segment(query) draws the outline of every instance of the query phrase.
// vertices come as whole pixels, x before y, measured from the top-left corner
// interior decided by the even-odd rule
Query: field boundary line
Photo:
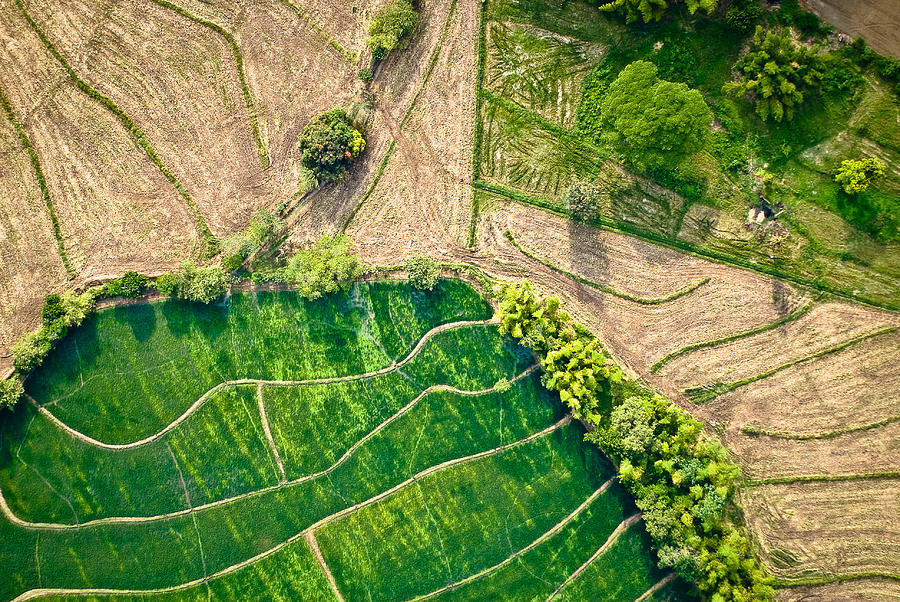
[[[867,424],[842,428],[818,433],[802,433],[796,432],[768,430],[752,425],[744,425],[740,427],[741,433],[753,436],[763,436],[780,439],[803,441],[835,438],[847,434],[869,430],[884,426],[900,420],[900,415],[889,417],[878,421]]]
[[[423,470],[395,486],[366,500],[321,519],[305,529],[269,549],[210,575],[170,587],[144,590],[131,589],[89,588],[36,588],[25,592],[14,598],[12,602],[18,602],[48,595],[79,595],[84,596],[126,594],[133,595],[167,593],[185,590],[237,571],[269,556],[331,522],[384,499],[404,488],[431,474],[456,465],[499,454],[550,434],[572,422],[572,414],[568,414],[553,425],[517,441],[478,453],[450,460]],[[7,511],[5,501],[0,493],[0,505]],[[629,520],[639,518],[640,514],[633,516]]]
[[[78,529],[106,524],[138,524],[166,520],[187,514],[192,511],[201,511],[284,488],[301,484],[307,481],[316,479],[331,473],[350,458],[357,449],[392,422],[407,412],[424,397],[436,391],[447,391],[462,395],[475,396],[488,394],[496,390],[496,385],[485,389],[468,391],[444,385],[434,385],[424,390],[405,406],[355,443],[331,466],[321,471],[231,497],[218,500],[188,509],[184,509],[158,515],[140,517],[128,516],[99,518],[90,521],[71,523],[45,523],[24,521],[16,516],[6,502],[1,489],[0,493],[0,511],[12,522],[18,526],[31,529],[58,530]],[[515,383],[541,367],[537,363],[510,380]]]
[[[810,311],[817,303],[813,300],[809,300],[796,310],[790,314],[772,322],[720,338],[688,345],[668,354],[653,364],[650,372],[657,373],[667,363],[676,358],[700,349],[712,347],[732,342],[739,339],[756,335],[774,329],[798,319]]]
[[[591,556],[587,561],[580,566],[560,584],[546,600],[548,602],[557,596],[562,589],[576,578],[595,560],[606,552],[618,539],[622,533],[641,519],[643,513],[639,512],[622,521],[602,545]]]
[[[823,574],[817,577],[805,577],[793,579],[789,577],[775,577],[775,587],[781,589],[796,587],[803,587],[825,585],[847,581],[866,579],[887,579],[900,581],[900,574],[874,571],[875,572],[865,572],[845,574]]]
[[[483,87],[487,56],[486,41],[486,20],[487,0],[482,0],[479,10],[478,36],[476,47],[476,72],[474,85],[475,103],[475,110],[473,132],[473,149],[471,178],[473,182],[478,181],[481,173],[481,151],[484,137],[482,99],[481,91]],[[473,191],[470,218],[467,235],[466,247],[471,250],[475,247],[477,231],[477,224],[480,214],[480,208],[477,196]]]
[[[435,336],[449,330],[460,328],[486,327],[500,323],[495,318],[482,321],[458,321],[437,326],[426,332],[409,354],[399,361],[395,361],[383,368],[371,372],[335,377],[301,380],[272,380],[247,378],[224,381],[212,387],[191,404],[183,413],[157,433],[133,442],[121,444],[113,444],[102,442],[71,427],[59,419],[45,406],[52,402],[42,405],[30,396],[26,395],[30,402],[36,406],[38,411],[68,433],[84,442],[104,449],[121,450],[134,448],[151,443],[157,440],[181,424],[214,396],[223,390],[234,387],[251,385],[284,386],[308,386],[323,385],[369,379],[384,375],[402,368],[419,354],[426,343]]]
[[[429,599],[448,591],[491,574],[502,568],[562,531],[565,527],[599,497],[605,493],[615,480],[615,476],[605,482],[566,517],[550,529],[525,547],[519,550],[499,563],[480,571],[457,582],[449,584],[435,591],[413,598],[410,602]]]
[[[52,231],[57,243],[57,249],[68,278],[74,279],[75,271],[70,262],[65,247],[64,238],[59,220],[55,208],[37,152],[27,135],[22,124],[18,120],[12,107],[2,89],[0,87],[0,104],[18,137],[26,150],[51,222]]]
[[[661,589],[671,582],[677,577],[676,573],[672,572],[661,579],[637,598],[636,597],[635,602],[642,602]]]
[[[258,113],[245,75],[243,56],[233,35],[217,24],[197,16],[180,6],[165,0],[149,0],[159,5],[169,9],[186,18],[210,29],[225,38],[231,49],[236,65],[241,89],[249,115],[252,133],[263,169],[268,168],[271,164],[270,156],[267,148],[263,141],[258,122]]]
[[[779,269],[733,256],[689,242],[664,236],[628,223],[608,218],[601,217],[595,220],[583,223],[595,228],[643,240],[660,247],[668,248],[683,254],[700,258],[712,262],[762,274],[772,278],[833,295],[866,306],[889,312],[896,315],[900,310],[900,303],[881,302],[857,295],[849,291],[836,288],[823,282],[810,280],[803,277],[790,274]],[[475,179],[472,183],[472,187],[568,219],[573,219],[571,213],[557,203],[480,179]]]
[[[827,482],[835,482],[863,480],[900,479],[900,471],[894,471],[890,472],[880,472],[830,475],[826,474],[822,475],[803,475],[780,477],[773,477],[758,479],[746,479],[744,482],[747,487],[753,487],[776,484],[781,484]]]
[[[851,346],[878,336],[895,332],[900,326],[890,326],[867,333],[862,334],[840,343],[805,356],[783,363],[756,375],[728,383],[716,382],[685,389],[682,394],[694,404],[701,404],[706,403],[720,396],[752,383],[765,379],[777,373],[797,365],[817,360],[828,355],[839,352]]]
[[[548,260],[540,257],[528,250],[517,241],[510,230],[504,230],[504,237],[519,251],[527,257],[541,264],[578,282],[614,296],[642,305],[657,305],[676,300],[692,293],[699,288],[711,281],[711,277],[706,277],[687,285],[664,297],[651,298],[639,297],[616,289],[607,285],[595,282],[587,278],[568,271],[554,264]]]
[[[286,474],[283,462],[271,431],[264,403],[264,398],[263,394],[264,384],[260,383],[257,386],[257,400],[262,426],[271,451],[275,459],[281,475],[280,481],[283,482],[286,480]]]
[[[289,0],[282,0],[282,3],[291,9],[313,29],[317,33],[323,37],[335,49],[347,60],[354,66],[358,63],[359,57],[354,53],[346,49],[332,36],[328,32],[309,17],[305,11]]]
[[[191,516],[195,533],[197,538],[201,561],[204,577],[208,575],[207,567],[199,527],[197,523],[196,516],[192,511],[193,507],[190,498],[186,483],[183,476],[183,472],[171,446],[167,443],[166,445],[179,476],[179,479],[183,489],[188,510]]]
[[[206,254],[212,258],[219,250],[219,244],[199,210],[196,203],[172,171],[164,164],[144,133],[136,124],[116,103],[80,78],[65,58],[60,53],[28,12],[22,0],[15,0],[16,4],[24,16],[29,25],[38,36],[48,51],[60,64],[77,87],[89,97],[100,103],[116,116],[122,124],[161,172],[185,201],[191,210],[198,228],[206,245]]]
[[[327,565],[315,538],[314,532],[308,531],[306,534],[305,538],[319,565],[325,574],[328,581],[336,597],[339,602],[344,602],[344,599],[330,570]]]

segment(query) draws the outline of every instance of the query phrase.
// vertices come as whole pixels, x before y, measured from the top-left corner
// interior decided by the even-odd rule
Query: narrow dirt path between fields
[[[487,568],[455,583],[451,583],[439,589],[424,595],[413,598],[410,602],[429,599],[468,583],[479,579],[497,571],[533,549],[542,543],[560,532],[573,520],[610,487],[615,480],[615,476],[606,481],[581,504],[566,517],[527,546],[497,564]]]
[[[583,564],[566,579],[563,583],[559,585],[547,599],[547,601],[551,600],[556,597],[563,588],[576,578],[597,558],[605,553],[624,531],[636,523],[641,519],[642,513],[638,512],[620,523],[602,546]]]
[[[104,524],[129,524],[154,522],[188,514],[194,511],[204,510],[287,487],[297,485],[329,474],[349,459],[358,448],[412,408],[424,397],[435,391],[447,391],[462,395],[473,396],[483,395],[495,391],[495,386],[475,391],[468,391],[444,385],[434,385],[424,390],[405,406],[355,443],[331,466],[321,471],[246,493],[186,509],[164,514],[146,517],[109,517],[74,524],[58,523],[41,523],[24,521],[16,516],[8,506],[0,489],[0,511],[14,524],[31,529],[60,530],[77,529]],[[510,380],[511,384],[526,377],[538,369],[539,365],[535,364]]]
[[[129,449],[152,443],[177,427],[217,394],[227,388],[246,385],[260,385],[288,387],[293,386],[309,386],[331,384],[369,379],[384,375],[402,368],[418,355],[431,338],[446,331],[461,328],[484,327],[499,324],[494,318],[482,321],[458,321],[437,326],[425,333],[410,353],[402,359],[378,370],[366,373],[335,377],[301,380],[238,379],[223,382],[210,389],[189,406],[180,416],[156,433],[138,441],[122,444],[113,444],[102,442],[76,430],[64,423],[45,407],[50,403],[42,405],[30,396],[25,396],[43,415],[60,428],[81,441],[100,448],[115,450]]]
[[[265,407],[263,393],[264,384],[260,383],[257,387],[257,400],[262,426],[271,451],[279,468],[281,475],[280,482],[286,481],[286,474],[283,462],[272,434]]]
[[[12,602],[19,602],[49,595],[113,595],[117,594],[134,595],[146,595],[182,591],[237,571],[267,557],[333,521],[337,520],[362,508],[376,503],[413,484],[429,475],[453,466],[499,454],[548,435],[569,424],[572,420],[571,415],[566,415],[563,419],[552,425],[523,439],[488,450],[467,456],[450,460],[423,470],[395,486],[366,500],[324,518],[284,541],[261,553],[210,575],[172,587],[145,590],[97,588],[39,588],[30,590],[15,598]],[[0,494],[0,503],[5,513],[9,510]],[[639,518],[638,514],[627,520]]]
[[[676,573],[670,573],[655,584],[635,600],[635,602],[642,602],[664,587],[669,583],[673,581],[676,577]]]
[[[306,540],[328,580],[335,595],[339,602],[345,602],[338,588],[335,580],[330,570],[327,565],[315,538],[314,533],[310,531],[306,533]]]

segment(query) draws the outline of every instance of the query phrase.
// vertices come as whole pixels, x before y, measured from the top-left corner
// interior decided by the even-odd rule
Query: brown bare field
[[[66,281],[66,274],[57,250],[51,227],[51,223],[27,154],[11,125],[4,115],[0,115],[0,162],[5,168],[0,171],[0,350],[0,375],[11,365],[6,351],[22,332],[37,325],[43,298],[47,291],[59,290]],[[21,315],[30,316],[30,321],[21,320]]]
[[[747,387],[727,393],[707,405],[719,422],[732,424],[736,430],[745,425],[752,425],[767,430],[803,434],[815,434],[833,431],[837,429],[871,424],[900,414],[896,391],[900,390],[900,375],[896,368],[900,363],[900,332],[878,337],[825,357],[810,365],[804,364],[797,365]]]
[[[813,354],[864,334],[897,324],[896,317],[886,313],[876,312],[862,306],[846,303],[827,303],[817,306],[796,320],[760,334],[739,339],[730,343],[695,351],[681,356],[671,361],[660,372],[682,389],[712,382],[729,382],[741,380],[796,359]]]
[[[115,117],[106,108],[77,89],[60,66],[44,48],[13,3],[5,0],[0,9],[0,34],[4,43],[0,45],[0,83],[6,91],[13,109],[38,153],[61,225],[67,251],[80,280],[132,269],[153,270],[174,264],[177,260],[191,255],[198,242],[197,228],[186,204]]]
[[[783,602],[846,602],[852,600],[866,600],[874,602],[895,602],[900,599],[900,582],[892,579],[882,578],[871,578],[869,579],[858,579],[850,581],[813,587],[794,587],[781,590],[777,598]]]
[[[900,569],[900,494],[900,480],[874,479],[841,482],[796,483],[759,486],[745,491],[744,500],[750,526],[759,539],[766,562],[777,576],[788,579],[823,573],[838,575],[871,572],[897,574]]]

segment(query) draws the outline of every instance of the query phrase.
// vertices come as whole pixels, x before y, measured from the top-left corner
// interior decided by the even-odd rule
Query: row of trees
[[[539,300],[526,280],[517,285],[504,287],[500,294],[500,328],[537,353],[545,372],[541,381],[550,389],[557,390],[574,415],[595,428],[585,438],[601,447],[618,466],[618,478],[633,493],[655,547],[661,568],[671,568],[716,602],[735,601],[739,602],[764,601],[773,598],[772,580],[754,557],[748,538],[729,517],[740,471],[719,441],[703,434],[701,425],[666,399],[626,379],[595,338],[572,321],[555,297]],[[601,410],[604,406],[611,408],[605,416]]]

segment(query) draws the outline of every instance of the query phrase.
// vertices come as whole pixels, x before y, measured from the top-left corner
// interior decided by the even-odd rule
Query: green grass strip
[[[351,223],[364,203],[369,199],[383,174],[392,155],[396,147],[396,141],[392,140],[374,176],[372,181],[355,207],[343,224],[339,232],[344,233]]]
[[[888,327],[855,337],[844,342],[809,355],[801,357],[777,366],[759,374],[729,383],[716,383],[686,389],[682,392],[689,400],[696,404],[706,403],[719,396],[751,383],[761,380],[801,363],[809,362],[840,351],[850,346],[874,337],[896,331],[899,327]]]
[[[696,350],[716,346],[765,332],[779,327],[795,320],[808,312],[813,307],[814,302],[810,301],[792,313],[771,323],[740,332],[720,338],[694,344],[686,346],[670,353],[659,360],[651,366],[651,372],[656,373],[667,363],[677,357]]]
[[[880,578],[896,580],[900,581],[900,575],[880,572],[860,572],[862,573],[820,575],[816,577],[810,577],[791,579],[793,578],[776,578],[775,583],[775,588],[786,588],[824,585],[862,579],[876,579]]]
[[[746,479],[745,484],[750,487],[754,487],[763,485],[800,483],[811,482],[836,482],[862,480],[895,479],[900,478],[900,471],[893,471],[891,472],[884,472],[862,473],[846,475],[808,475],[764,478],[762,479]]]
[[[282,0],[283,4],[290,8],[314,30],[328,41],[328,43],[353,65],[357,63],[358,59],[357,55],[343,47],[339,42],[326,31],[311,19],[305,11],[289,0]]]
[[[900,311],[900,300],[878,301],[849,290],[836,288],[823,282],[808,280],[786,272],[685,241],[646,230],[629,223],[602,217],[587,223],[593,226],[622,234],[633,236],[664,247],[712,261],[761,273],[785,281],[850,300],[865,305],[895,312]],[[574,220],[571,213],[557,203],[530,195],[495,184],[476,179],[473,187]]]
[[[54,236],[56,239],[58,252],[69,279],[75,278],[75,272],[70,262],[65,248],[63,234],[37,153],[21,124],[17,119],[11,105],[2,90],[0,88],[0,104],[7,116],[28,154],[49,215]]]
[[[606,285],[598,283],[559,267],[549,261],[534,254],[516,241],[511,231],[505,230],[504,235],[516,249],[528,257],[555,271],[586,285],[623,299],[644,305],[657,305],[672,301],[687,295],[709,282],[711,278],[707,277],[680,289],[666,297],[656,298],[648,298],[638,297],[618,290]]]
[[[243,56],[234,37],[219,25],[195,15],[185,9],[166,0],[151,0],[155,3],[172,10],[186,18],[211,29],[226,39],[229,44],[236,63],[237,70],[243,95],[249,114],[252,133],[258,149],[259,157],[264,170],[271,165],[269,154],[261,136],[256,109],[245,74]]]
[[[481,150],[483,143],[483,136],[482,93],[487,54],[486,49],[486,13],[488,0],[482,0],[479,16],[479,27],[477,45],[477,59],[475,89],[475,118],[473,138],[472,181],[479,181],[481,174]],[[473,194],[471,215],[467,240],[467,247],[471,249],[475,246],[476,233],[480,210],[477,195]]]
[[[206,244],[206,253],[210,258],[219,252],[219,242],[212,233],[199,211],[197,205],[177,178],[163,163],[143,132],[125,112],[121,109],[110,99],[81,79],[66,60],[59,52],[27,11],[22,0],[14,0],[31,27],[39,37],[46,48],[61,65],[79,89],[89,96],[102,104],[114,114],[132,135],[151,160],[176,189],[187,203],[192,211],[196,222]]]
[[[740,428],[741,432],[745,434],[757,436],[766,436],[772,438],[803,441],[808,440],[814,440],[829,439],[851,433],[865,431],[887,425],[900,420],[900,416],[892,416],[879,421],[863,425],[842,428],[820,433],[795,433],[784,431],[774,431],[768,430],[752,425],[745,425]]]

